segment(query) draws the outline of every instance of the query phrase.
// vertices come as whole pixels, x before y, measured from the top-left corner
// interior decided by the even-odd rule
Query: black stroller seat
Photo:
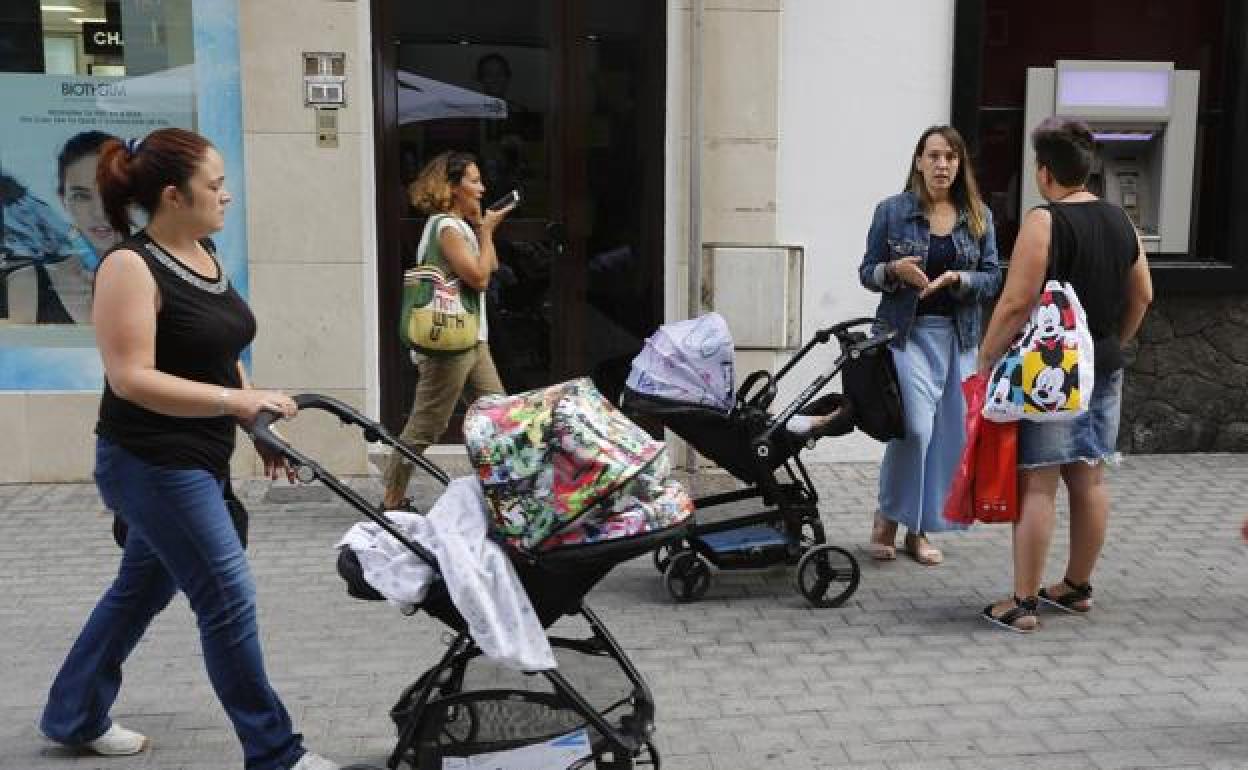
[[[686,535],[692,506],[685,497],[685,514],[678,520],[649,515],[650,529],[638,532],[635,511],[608,493],[579,515],[586,532],[573,532],[570,523],[551,535],[552,548],[539,543],[530,551],[515,548],[502,537],[504,549],[543,629],[548,629],[562,618],[577,617],[590,629],[587,637],[546,636],[560,661],[561,668],[530,672],[521,686],[468,687],[483,656],[442,579],[433,581],[417,610],[443,622],[455,635],[439,662],[406,687],[390,711],[399,737],[386,765],[393,770],[405,764],[413,770],[442,767],[448,758],[477,756],[571,741],[586,750],[586,769],[615,770],[660,766],[658,754],[651,739],[654,729],[654,701],[646,683],[607,628],[585,602],[585,595],[619,563]],[[409,538],[378,507],[271,431],[274,416],[265,412],[254,427],[257,440],[287,458],[305,481],[319,480],[438,573],[435,555]],[[320,409],[338,416],[343,423],[360,427],[366,441],[385,443],[443,484],[450,482],[446,474],[393,437],[384,428],[333,398],[305,393],[294,398],[300,409]],[[584,696],[563,674],[564,657],[609,663],[624,689],[607,704]],[[362,565],[352,550],[340,549],[336,565],[351,597],[379,602],[384,597],[365,580]],[[646,483],[655,480],[653,465],[649,474],[613,477],[634,503],[643,500]],[[670,485],[662,487],[665,505],[679,500]],[[618,537],[620,521],[631,522],[630,537]],[[582,463],[596,460],[591,451],[579,456]],[[544,683],[548,690],[534,689],[528,682]],[[581,394],[584,385],[570,388]]]
[[[904,418],[896,373],[886,345],[894,337],[873,318],[853,319],[820,331],[776,373],[753,371],[733,394],[730,374],[734,349],[724,321],[714,313],[701,318],[661,327],[637,358],[620,403],[625,412],[654,418],[747,486],[743,489],[695,499],[697,510],[761,497],[765,511],[697,525],[690,537],[655,551],[655,565],[663,574],[670,594],[679,601],[695,601],[710,588],[710,564],[722,569],[756,568],[781,563],[797,564],[796,587],[816,607],[838,607],[854,593],[860,580],[860,566],[849,551],[827,544],[818,508],[818,493],[799,455],[822,438],[847,435],[857,428],[882,441],[904,434]],[[771,411],[780,380],[813,348],[836,339],[841,353],[828,371],[820,375],[778,414]],[[822,418],[817,429],[804,435],[790,431],[787,424],[795,414]],[[840,374],[846,393],[821,392]],[[720,388],[721,392],[703,392],[702,386]],[[854,327],[872,325],[870,335]]]

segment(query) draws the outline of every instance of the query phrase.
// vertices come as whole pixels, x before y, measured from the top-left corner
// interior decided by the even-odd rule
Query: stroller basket
[[[670,542],[687,534],[687,516],[672,526],[627,537],[556,547],[532,555],[504,546],[544,629],[566,616],[579,616],[591,630],[587,638],[547,637],[552,647],[591,660],[600,659],[620,670],[627,691],[605,706],[593,704],[556,668],[536,672],[550,691],[521,688],[467,688],[465,683],[482,655],[442,581],[435,581],[419,608],[457,633],[439,662],[404,690],[392,710],[399,737],[386,765],[393,770],[405,764],[412,769],[441,768],[445,757],[474,757],[487,752],[539,750],[579,751],[584,744],[583,767],[601,770],[630,770],[635,766],[658,767],[658,754],[650,740],[654,727],[653,698],[646,683],[606,627],[584,602],[585,595],[620,561]],[[318,480],[436,571],[438,561],[426,548],[406,537],[380,509],[272,431],[277,416],[264,412],[255,423],[257,442],[287,458],[304,482]],[[393,437],[387,430],[333,398],[303,393],[294,398],[300,409],[321,409],[362,430],[365,440],[386,444],[445,485],[448,476]],[[351,596],[363,599],[383,598],[363,579],[362,566],[349,549],[340,550],[337,565]]]

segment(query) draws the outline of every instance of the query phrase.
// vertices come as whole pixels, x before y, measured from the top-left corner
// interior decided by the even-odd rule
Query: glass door
[[[453,4],[389,2],[376,19],[379,35],[379,193],[381,248],[379,292],[383,418],[393,428],[405,419],[416,374],[395,338],[402,269],[414,260],[425,217],[407,203],[406,188],[430,157],[449,149],[473,152],[478,157],[489,201],[517,189],[522,201],[496,235],[501,266],[489,288],[487,306],[491,349],[507,391],[516,392],[579,376],[591,376],[609,396],[619,391],[631,358],[662,318],[662,274],[664,58],[664,6],[661,0],[621,3],[610,0],[475,0]],[[445,441],[459,441],[455,424]]]

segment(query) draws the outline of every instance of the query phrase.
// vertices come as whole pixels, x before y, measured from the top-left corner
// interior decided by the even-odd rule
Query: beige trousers
[[[503,388],[486,342],[478,342],[475,348],[451,356],[423,358],[417,365],[419,376],[414,395],[412,409],[399,438],[417,453],[422,453],[445,432],[457,402],[461,396],[470,404],[481,396],[502,393]],[[395,503],[404,496],[411,474],[412,464],[396,452],[392,452],[384,472],[385,496],[388,503]]]

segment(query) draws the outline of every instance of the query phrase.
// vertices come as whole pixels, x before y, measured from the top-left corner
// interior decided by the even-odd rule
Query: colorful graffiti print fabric
[[[1023,419],[1038,421],[1072,419],[1086,411],[1094,385],[1093,343],[1084,310],[1072,286],[1055,280],[1049,280],[1027,322],[1003,357],[994,368],[989,379],[983,416],[998,423]]]
[[[663,442],[656,441],[611,405],[586,378],[512,396],[491,396],[480,399],[469,409],[464,422],[465,443],[491,506],[494,530],[520,551],[534,552],[564,545],[595,543],[662,530],[680,523],[692,512],[692,504],[680,486],[667,480],[670,468]]]

